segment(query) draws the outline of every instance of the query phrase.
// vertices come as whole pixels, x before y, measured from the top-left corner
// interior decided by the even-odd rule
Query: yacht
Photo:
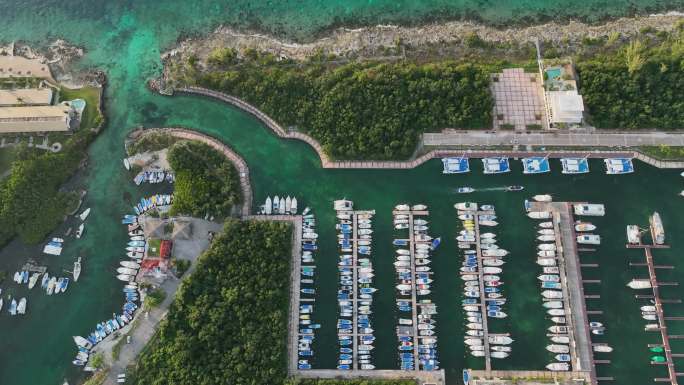
[[[605,206],[602,204],[574,204],[574,211],[575,215],[592,216],[605,216]]]
[[[74,262],[73,272],[73,276],[74,282],[77,282],[80,276],[81,270],[81,257],[78,257],[77,261]]]

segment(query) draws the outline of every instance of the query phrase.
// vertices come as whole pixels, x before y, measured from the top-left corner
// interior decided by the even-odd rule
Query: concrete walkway
[[[667,145],[672,146],[684,146],[684,132],[666,132],[648,131],[626,132],[557,132],[523,133],[500,131],[446,131],[441,133],[424,133],[423,138],[423,144],[427,146],[496,146],[505,145],[583,147],[627,147]]]

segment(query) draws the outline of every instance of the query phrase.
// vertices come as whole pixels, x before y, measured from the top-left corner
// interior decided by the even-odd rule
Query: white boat
[[[417,205],[413,205],[411,208],[412,211],[423,211],[427,209],[427,206],[423,204],[415,204]]]
[[[656,307],[654,306],[647,305],[645,306],[641,306],[640,310],[643,311],[650,312],[654,312],[656,311]]]
[[[124,267],[124,268],[135,269],[139,269],[140,267],[141,266],[137,263],[132,261],[120,261],[120,265]]]
[[[502,272],[502,269],[498,267],[484,266],[483,269],[483,273],[486,274],[497,274]]]
[[[290,212],[293,215],[297,213],[298,209],[298,203],[296,197],[293,197],[291,201]]]
[[[605,216],[605,208],[603,204],[575,204],[574,209],[575,215],[594,216]]]
[[[269,215],[271,215],[273,207],[273,204],[270,196],[268,196],[265,202],[264,209],[264,214]]]
[[[90,208],[86,208],[79,216],[79,218],[82,220],[80,221],[85,221],[89,215],[91,210]]]
[[[544,251],[555,251],[556,249],[556,245],[554,244],[547,243],[543,243],[538,245],[538,249]]]
[[[594,345],[593,348],[594,352],[603,352],[608,353],[613,351],[613,348],[607,345]]]
[[[494,266],[494,267],[503,265],[505,263],[503,260],[495,258],[486,258],[488,259],[483,259],[482,262],[483,266]]]
[[[540,250],[537,252],[537,256],[542,257],[554,257],[556,256],[556,252],[552,250]]]
[[[120,274],[132,275],[133,276],[137,274],[137,269],[133,269],[124,267],[121,267],[117,268],[117,273]]]
[[[543,194],[541,195],[535,195],[531,198],[534,200],[538,202],[551,202],[552,200],[552,196],[547,194]]]
[[[560,282],[560,278],[558,275],[550,274],[545,274],[538,276],[538,280],[545,282]]]
[[[547,350],[553,353],[569,353],[570,350],[568,346],[566,345],[555,344],[551,344],[546,346],[546,350]]]
[[[559,317],[555,316],[557,317],[551,317],[551,321],[557,324],[565,324],[566,322],[566,318],[564,317]]]
[[[574,227],[575,231],[579,232],[592,231],[596,229],[596,226],[591,223],[585,222],[577,222]]]
[[[557,344],[569,344],[570,340],[571,339],[567,336],[555,336],[555,335],[550,338],[550,340],[553,342]]]
[[[565,310],[563,309],[548,309],[546,313],[552,316],[564,316],[565,314]]]
[[[646,279],[633,279],[626,285],[629,287],[633,289],[648,289],[652,287],[651,284],[650,280]]]
[[[562,291],[549,290],[545,290],[541,293],[544,298],[551,299],[562,299],[563,295]]]
[[[551,212],[547,211],[532,211],[527,213],[527,216],[532,219],[548,219],[552,217]]]
[[[543,306],[548,309],[559,309],[563,308],[563,304],[562,301],[548,301],[543,303]],[[555,333],[559,333],[555,331],[550,329],[548,330]]]
[[[490,344],[499,345],[509,345],[514,341],[511,337],[500,335],[491,335],[487,337]]]
[[[478,346],[483,345],[484,342],[483,341],[481,338],[477,338],[467,337],[464,339],[464,343],[469,346]]]
[[[490,352],[490,357],[499,359],[506,358],[509,356],[509,353],[500,351],[494,351]]]
[[[23,297],[19,302],[16,309],[18,315],[19,314],[25,314],[26,312],[27,301],[25,297]]]
[[[633,244],[640,244],[641,242],[641,232],[638,226],[636,225],[628,225],[626,228],[628,243]]]
[[[478,207],[477,203],[469,202],[459,202],[461,203],[457,203],[453,206],[458,210],[465,211],[476,211]]]
[[[483,221],[479,221],[479,225],[483,226],[487,226],[491,227],[499,225],[497,224],[499,223],[493,220],[481,220]]]
[[[599,245],[601,241],[600,236],[601,235],[591,234],[584,234],[580,235],[577,235],[576,238],[578,244],[582,244]]]
[[[396,205],[395,208],[396,211],[408,211],[410,210],[410,206],[406,204],[398,204],[400,205]]]
[[[76,231],[75,236],[78,240],[79,237],[80,239],[82,235],[84,230],[84,223],[81,223]]]
[[[540,222],[538,226],[541,228],[550,229],[552,229],[554,226],[552,221],[548,221],[544,222]]]
[[[471,322],[466,325],[467,328],[473,330],[482,330],[483,328],[483,327],[482,323],[473,323]]]
[[[538,241],[545,242],[555,241],[555,235],[541,235],[537,237],[537,239]]]
[[[475,191],[475,189],[471,187],[465,186],[467,187],[459,187],[457,190],[458,193],[471,193]]]
[[[558,267],[544,267],[543,269],[543,273],[546,274],[560,274],[560,271]]]
[[[538,258],[536,261],[537,264],[541,266],[556,266],[556,260],[553,258]]]
[[[554,363],[551,363],[547,365],[546,366],[547,369],[551,371],[568,371],[570,368],[569,364],[565,362],[558,362]]]
[[[482,255],[485,257],[502,257],[508,255],[508,251],[504,249],[497,249],[491,250],[493,249],[489,249],[487,250],[482,250]]]
[[[28,288],[31,289],[34,287],[38,280],[40,276],[40,273],[34,273],[30,278],[28,284]]]
[[[134,276],[124,274],[120,274],[116,276],[116,278],[122,281],[127,282],[132,281],[134,278]]]
[[[289,213],[291,208],[291,197],[289,196],[287,196],[285,202],[285,213]]]
[[[272,210],[273,214],[278,214],[279,212],[280,206],[281,204],[279,196],[276,195],[273,199],[273,205]],[[284,205],[284,201],[282,204]]]
[[[49,281],[46,289],[47,295],[51,295],[54,293],[57,282],[57,278],[53,276]]]
[[[541,229],[536,232],[540,235],[555,235],[555,231],[552,229]]]

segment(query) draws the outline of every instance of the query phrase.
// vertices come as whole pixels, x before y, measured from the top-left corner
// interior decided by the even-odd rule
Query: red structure
[[[160,247],[159,254],[161,258],[166,259],[170,258],[173,244],[172,241],[168,240],[162,240],[160,244]]]

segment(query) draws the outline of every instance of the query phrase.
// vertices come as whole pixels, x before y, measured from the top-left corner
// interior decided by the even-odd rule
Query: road
[[[524,133],[501,131],[474,131],[447,131],[440,133],[425,133],[423,137],[423,144],[427,146],[487,146],[510,145],[514,144],[524,146],[563,146],[572,147],[576,146],[591,147],[597,146],[602,147],[624,147],[668,145],[673,146],[684,146],[684,132],[637,132],[631,133],[617,132],[613,133],[603,132],[584,132],[570,133],[566,132]]]

